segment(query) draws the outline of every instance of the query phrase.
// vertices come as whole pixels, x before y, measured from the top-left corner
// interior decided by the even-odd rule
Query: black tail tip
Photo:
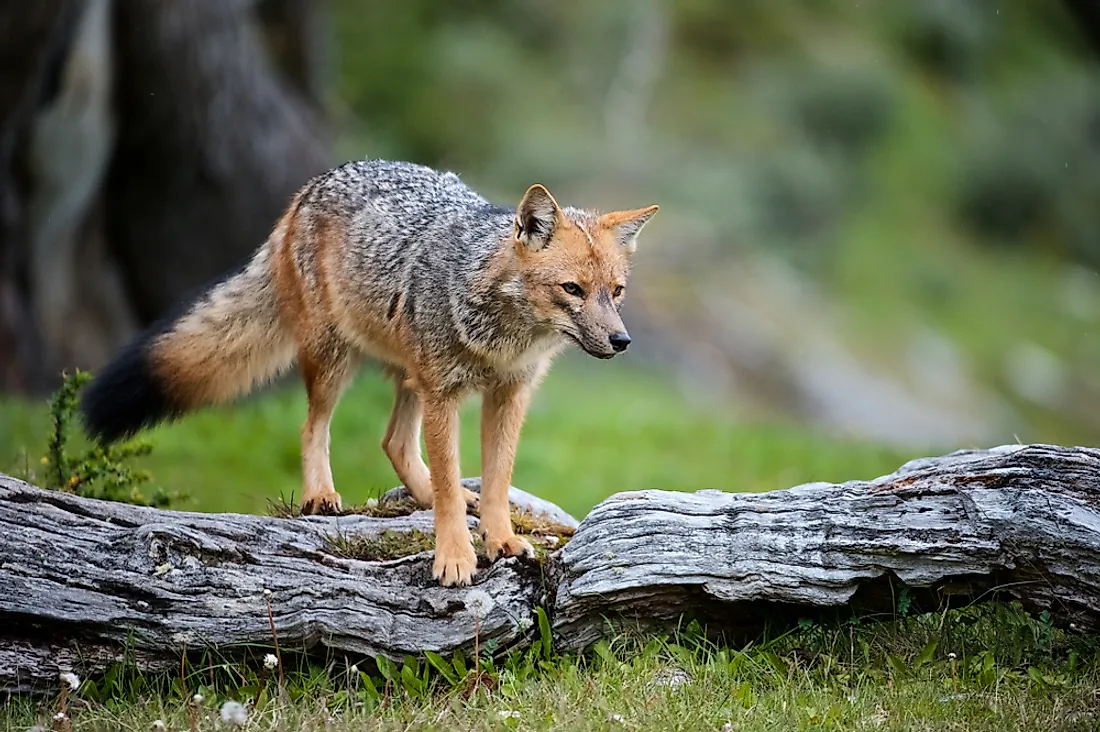
[[[163,385],[155,375],[148,357],[149,340],[143,338],[129,346],[112,362],[102,369],[84,390],[80,400],[80,407],[86,432],[101,444],[108,444],[125,438],[178,414],[180,410],[173,405]]]

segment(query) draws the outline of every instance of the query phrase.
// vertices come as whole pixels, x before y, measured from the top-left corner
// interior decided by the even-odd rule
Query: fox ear
[[[636,238],[643,227],[658,210],[657,204],[645,208],[633,210],[612,212],[602,215],[599,219],[599,224],[606,229],[610,230],[620,243],[630,254],[636,250]]]
[[[534,252],[544,248],[550,241],[554,228],[562,215],[559,206],[548,190],[543,185],[535,184],[530,187],[517,208],[514,224],[514,239]]]

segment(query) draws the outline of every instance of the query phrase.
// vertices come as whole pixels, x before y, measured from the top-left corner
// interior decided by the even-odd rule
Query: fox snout
[[[625,331],[619,331],[621,332],[612,333],[609,337],[609,342],[613,350],[618,353],[624,351],[628,347],[631,342],[631,336]]]
[[[582,347],[588,354],[598,358],[609,359],[626,350],[631,342],[631,337],[624,329],[602,337],[598,336],[589,336],[578,339]]]
[[[586,353],[597,358],[609,359],[626,350],[632,340],[624,325],[616,309],[612,306],[587,308],[574,314],[572,328],[567,329]]]

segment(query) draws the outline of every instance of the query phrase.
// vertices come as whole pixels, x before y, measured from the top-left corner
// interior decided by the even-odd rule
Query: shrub
[[[47,446],[47,454],[42,460],[46,469],[43,487],[72,493],[81,496],[134,504],[166,507],[184,498],[181,494],[157,488],[148,496],[141,487],[152,480],[149,471],[130,468],[128,464],[133,458],[149,455],[152,445],[145,440],[132,440],[105,446],[94,445],[74,458],[69,453],[73,421],[76,414],[79,391],[92,379],[91,374],[78,370],[73,375],[65,375],[63,384],[50,399],[51,428]]]
[[[929,73],[952,82],[964,82],[973,77],[979,68],[988,47],[991,34],[988,19],[996,16],[990,8],[990,4],[982,0],[968,0],[962,3],[955,0],[924,0],[905,4],[906,12],[902,13],[897,26],[901,44],[908,56]]]

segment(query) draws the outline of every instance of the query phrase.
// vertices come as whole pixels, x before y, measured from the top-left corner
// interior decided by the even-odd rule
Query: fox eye
[[[566,282],[561,285],[562,289],[568,294],[577,297],[584,297],[584,291],[577,283],[571,282]]]
[[[617,285],[613,290],[613,297],[616,298],[620,297],[624,291],[624,287],[621,285]]]

